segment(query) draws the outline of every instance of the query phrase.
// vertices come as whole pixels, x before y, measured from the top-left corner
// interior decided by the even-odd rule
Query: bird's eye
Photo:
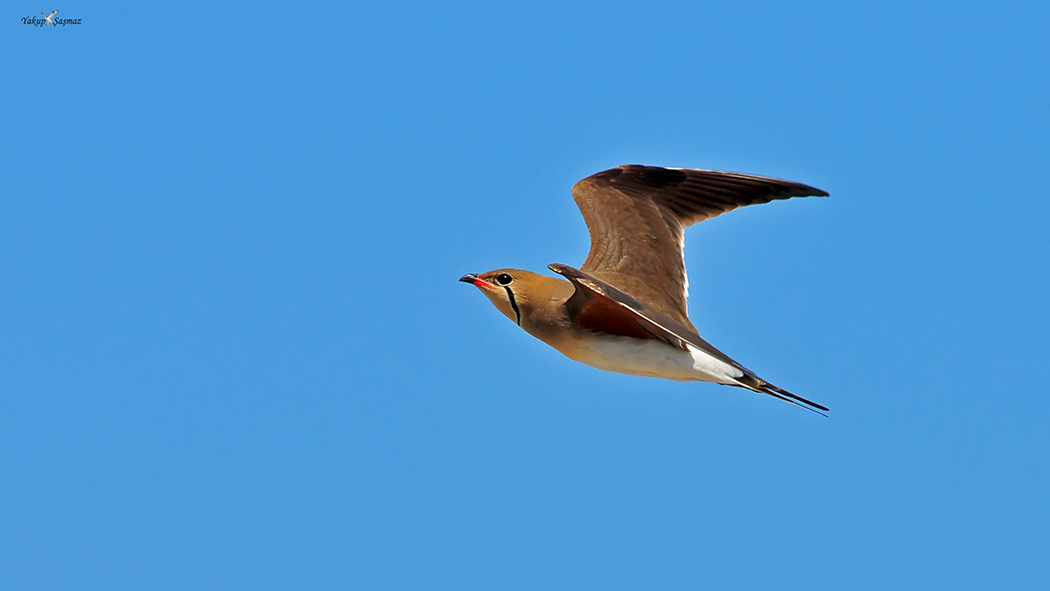
[[[513,279],[509,274],[505,273],[500,273],[495,279],[496,283],[501,286],[506,286],[510,284],[513,280]]]

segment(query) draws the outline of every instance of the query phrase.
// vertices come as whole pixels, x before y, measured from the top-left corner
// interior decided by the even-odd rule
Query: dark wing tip
[[[826,413],[830,412],[830,409],[820,404],[809,400],[778,387],[763,381],[760,387],[765,393],[778,396],[777,397],[827,417]]]
[[[742,173],[700,169],[672,168],[635,164],[625,164],[593,174],[577,182],[573,189],[588,187],[628,186],[636,190],[650,190],[669,189],[699,182],[703,184],[710,183],[720,184],[724,189],[734,185],[739,188],[749,185],[754,189],[764,193],[773,199],[810,196],[825,197],[831,196],[828,192],[805,184],[778,178]]]
[[[738,382],[741,387],[777,398],[823,416],[828,417],[826,413],[831,412],[829,408],[818,403],[814,402],[785,390],[766,381],[758,377],[746,370],[743,377],[738,378]]]
[[[771,390],[759,390],[759,392],[773,397],[809,411],[829,419],[829,415],[828,413],[817,409],[825,407],[817,405],[809,406],[800,402]]]
[[[820,197],[830,197],[829,193],[823,190],[811,186],[795,183],[797,190],[802,191],[793,195],[799,197],[807,197],[811,196]]]

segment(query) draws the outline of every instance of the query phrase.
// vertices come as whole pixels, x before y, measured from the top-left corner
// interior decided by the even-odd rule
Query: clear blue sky
[[[7,3],[0,49],[0,587],[7,589],[1050,589],[1050,392],[1046,383],[1050,236],[1050,6],[1043,3],[735,3],[305,5],[182,2],[170,6]],[[795,200],[738,210],[687,233],[692,318],[706,338],[769,380],[832,407],[830,420],[740,389],[620,376],[575,364],[519,330],[458,276],[505,266],[541,270],[550,262],[582,263],[589,237],[568,190],[577,179],[624,162],[720,169],[783,177],[826,189],[832,198]],[[56,8],[82,25],[43,29],[21,24],[21,17]]]

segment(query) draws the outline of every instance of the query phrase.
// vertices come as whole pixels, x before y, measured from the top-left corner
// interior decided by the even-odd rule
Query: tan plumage
[[[554,263],[548,267],[569,281],[514,269],[501,269],[478,275],[468,274],[460,279],[478,287],[502,313],[531,334],[575,360],[609,371],[679,380],[708,381],[751,389],[818,412],[828,409],[768,383],[702,339],[689,319],[686,306],[687,284],[683,253],[685,227],[739,207],[793,197],[828,195],[819,189],[783,180],[726,172],[626,165],[595,174],[575,184],[573,194],[591,235],[591,250],[580,269]]]

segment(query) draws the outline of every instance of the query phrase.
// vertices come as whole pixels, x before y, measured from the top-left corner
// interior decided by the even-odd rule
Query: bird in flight
[[[760,176],[718,171],[625,165],[589,176],[575,184],[571,190],[592,238],[590,252],[580,269],[556,263],[547,267],[565,279],[509,268],[462,276],[461,281],[475,285],[499,311],[532,335],[570,358],[602,370],[682,381],[703,381],[744,388],[778,398],[822,415],[830,409],[769,383],[704,340],[687,317],[688,283],[684,260],[684,228],[740,207],[794,197],[829,196],[826,192],[803,184]]]
[[[52,26],[56,26],[56,24],[53,20],[54,16],[57,14],[58,10],[53,10],[49,15],[42,12],[40,13],[46,17],[45,20],[47,24],[51,24]]]

